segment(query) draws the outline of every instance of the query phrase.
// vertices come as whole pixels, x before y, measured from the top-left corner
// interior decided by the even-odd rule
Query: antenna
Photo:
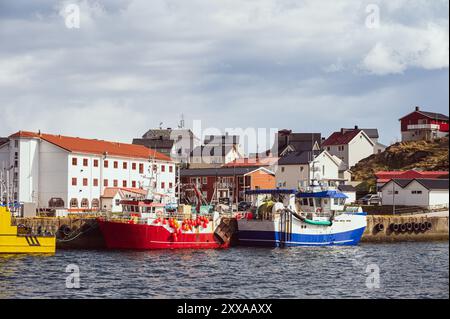
[[[159,127],[162,131],[163,126],[163,122],[160,122],[159,125]]]
[[[180,122],[178,126],[179,129],[184,129],[185,127],[185,122],[184,115],[182,112]]]

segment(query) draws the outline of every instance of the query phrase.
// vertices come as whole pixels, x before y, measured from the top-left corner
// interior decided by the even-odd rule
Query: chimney
[[[344,134],[345,130],[344,128],[341,128],[341,134]]]
[[[358,125],[355,125],[354,129],[355,127],[355,130],[357,130],[359,129]]]
[[[420,111],[420,107],[418,106],[416,106],[415,109],[415,111]]]

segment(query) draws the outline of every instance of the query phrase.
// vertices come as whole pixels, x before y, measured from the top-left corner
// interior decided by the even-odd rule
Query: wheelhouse
[[[323,191],[321,192],[301,192],[296,195],[297,199],[297,203],[300,209],[298,210],[305,212],[324,212],[343,211],[345,207],[345,202],[348,197],[344,194],[338,191]]]

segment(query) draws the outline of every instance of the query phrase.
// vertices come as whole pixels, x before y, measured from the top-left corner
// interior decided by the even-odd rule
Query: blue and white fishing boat
[[[247,214],[242,218],[238,219],[238,237],[240,245],[251,246],[286,247],[297,246],[320,246],[343,245],[358,245],[367,225],[366,214],[358,207],[345,207],[346,195],[336,190],[325,190],[321,189],[304,192],[288,189],[270,189],[262,190],[247,191],[246,194],[255,196],[257,204],[256,214]]]

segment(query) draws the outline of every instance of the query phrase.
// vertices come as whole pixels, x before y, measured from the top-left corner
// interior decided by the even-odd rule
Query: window
[[[51,198],[48,204],[49,208],[64,208],[65,204],[63,199],[61,198]]]
[[[15,160],[18,160],[18,152],[15,152],[14,157]]]
[[[281,172],[284,173],[285,171],[285,167],[281,167]]]
[[[108,180],[106,179],[103,181],[104,187],[108,187]]]
[[[72,198],[70,201],[70,207],[73,208],[78,208],[78,200],[76,198]]]
[[[93,185],[94,187],[98,187],[98,180],[99,179],[95,178],[93,180]]]
[[[83,159],[83,166],[86,167],[88,166],[88,159],[84,158],[86,159]]]
[[[300,168],[300,172],[303,172],[304,171],[304,167],[302,165]]]
[[[114,161],[113,165],[114,169],[118,169],[118,161]]]
[[[139,173],[142,174],[144,173],[144,164],[140,163],[139,166]]]
[[[100,204],[100,203],[99,199],[96,199],[96,198],[92,200],[92,202],[91,207],[94,208],[99,208]]]
[[[126,170],[127,170],[127,166],[128,168],[127,163],[128,162],[123,162],[123,169]]]
[[[109,164],[109,163],[106,159],[104,162],[104,168],[108,168]]]
[[[93,166],[96,167],[100,166],[99,165],[99,162],[96,158],[93,162]]]
[[[14,167],[17,168],[18,167],[18,163],[17,159],[14,163]]]
[[[169,189],[172,189],[173,187],[173,183],[170,182],[169,185]]]
[[[73,166],[77,166],[77,158],[72,158],[72,164]]]
[[[161,184],[161,188],[164,189],[165,189],[165,182],[162,182]]]
[[[77,186],[77,178],[72,178],[72,186]]]
[[[125,180],[124,179],[122,184],[125,189],[127,186],[127,181]]]
[[[165,165],[161,165],[161,172],[165,172]]]
[[[414,190],[410,192],[413,194],[422,194],[422,191]]]
[[[81,202],[81,208],[88,208],[89,206],[89,200],[87,198],[83,198]]]
[[[132,170],[136,170],[136,163],[132,163]]]
[[[322,174],[324,177],[325,173],[325,167],[323,164],[322,169]]]
[[[132,181],[132,188],[136,188],[136,181]]]
[[[15,148],[18,148],[19,146],[19,141],[17,140],[15,140],[14,143]]]
[[[172,173],[173,171],[173,166],[169,166],[169,172]]]
[[[114,187],[118,187],[118,180],[113,180],[113,185]]]
[[[328,146],[327,149],[327,151],[331,151],[331,147]]]
[[[202,180],[202,184],[206,185],[207,183],[207,177],[203,177]]]
[[[83,178],[83,186],[88,186],[88,179],[87,178]]]

